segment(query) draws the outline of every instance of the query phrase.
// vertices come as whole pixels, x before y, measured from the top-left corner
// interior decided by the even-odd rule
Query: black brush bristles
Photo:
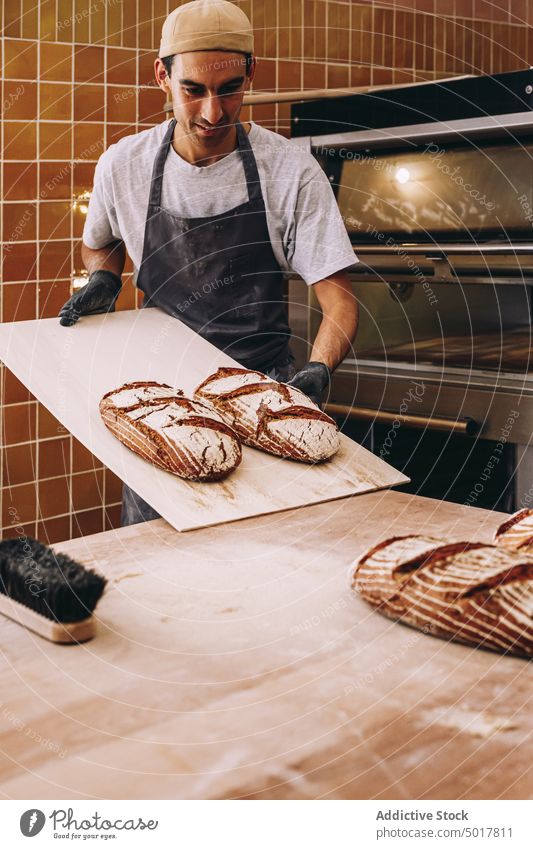
[[[28,537],[0,541],[0,592],[51,620],[67,623],[79,622],[91,615],[104,590],[107,582],[104,577],[76,562],[64,554],[54,552],[50,547]]]

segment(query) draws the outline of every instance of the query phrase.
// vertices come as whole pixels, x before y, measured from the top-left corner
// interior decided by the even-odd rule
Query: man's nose
[[[212,125],[216,124],[220,121],[224,114],[218,96],[214,95],[215,96],[209,96],[203,99],[201,114],[203,120]]]

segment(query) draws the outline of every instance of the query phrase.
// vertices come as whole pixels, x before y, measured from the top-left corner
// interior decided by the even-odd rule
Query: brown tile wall
[[[2,0],[5,26],[2,40],[2,219],[3,259],[0,312],[2,322],[55,316],[69,294],[72,272],[82,270],[79,247],[84,213],[72,205],[76,196],[91,188],[95,164],[102,150],[121,137],[164,120],[162,94],[152,81],[153,64],[163,18],[178,3],[165,0],[42,0],[38,4],[24,0]],[[533,4],[528,0],[383,0],[374,3],[342,0],[240,0],[254,26],[259,63],[255,90],[286,90],[406,82],[464,73],[496,72],[528,67],[533,56]],[[120,481],[70,435],[5,368],[1,368],[0,537],[26,532],[50,542],[100,531],[119,523]],[[243,116],[288,135],[289,104],[247,108]],[[118,308],[133,308],[136,304],[134,286],[125,284]],[[126,284],[132,269],[126,266]]]

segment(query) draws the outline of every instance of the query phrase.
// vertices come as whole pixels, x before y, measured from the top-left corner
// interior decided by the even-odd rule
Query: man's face
[[[232,130],[241,110],[244,94],[249,88],[254,69],[250,76],[246,76],[245,56],[241,53],[233,53],[218,51],[202,51],[175,55],[173,60],[171,76],[161,80],[163,87],[170,89],[175,117],[182,132],[199,149],[208,152],[217,148]]]

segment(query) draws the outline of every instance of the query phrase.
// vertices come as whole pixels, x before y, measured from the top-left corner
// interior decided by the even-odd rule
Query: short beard
[[[232,125],[229,121],[224,130],[216,140],[214,139],[202,138],[194,131],[194,127],[189,128],[184,121],[178,118],[177,123],[184,137],[191,141],[197,147],[203,146],[211,141],[218,143],[225,139],[230,132],[236,121]]]

